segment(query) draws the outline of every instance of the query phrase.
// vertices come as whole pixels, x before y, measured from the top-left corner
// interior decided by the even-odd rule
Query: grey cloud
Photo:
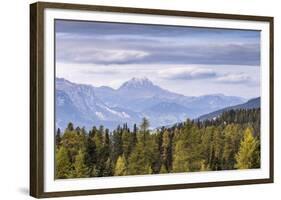
[[[250,75],[242,72],[243,73],[231,73],[233,72],[225,73],[221,73],[214,71],[213,70],[209,68],[191,67],[183,67],[181,68],[172,68],[164,70],[159,71],[158,73],[159,77],[163,79],[176,80],[195,80],[208,79],[212,81],[217,83],[230,84],[239,84],[256,85],[257,83]]]
[[[56,44],[56,57],[57,61],[68,63],[108,64],[217,64],[240,65],[260,65],[260,58],[259,32],[218,29],[196,28],[184,28],[165,26],[134,25],[111,23],[102,23],[82,22],[61,22],[57,23]],[[231,42],[223,41],[219,38],[231,38]]]
[[[144,24],[122,23],[102,22],[90,21],[64,20],[56,20],[56,31],[59,33],[73,33],[83,35],[96,35],[94,36],[103,35],[136,35],[160,37],[174,37],[186,35],[189,36],[210,36],[210,34],[214,36],[218,36],[222,34],[226,35],[230,37],[240,37],[241,35],[248,38],[259,37],[259,32],[250,30],[227,29],[194,27],[187,26],[155,25],[150,24],[142,25]]]
[[[158,42],[137,40],[133,43],[124,41],[107,41],[96,39],[92,39],[90,40],[81,41],[71,40],[72,41],[66,40],[57,41],[56,57],[59,61],[79,63],[114,64],[139,64],[143,63],[158,64],[164,63],[185,64],[227,64],[250,65],[260,65],[260,53],[258,44],[243,44],[237,45],[231,44],[213,45],[201,44],[195,45],[169,44]]]
[[[188,67],[190,68],[185,67],[181,68],[172,68],[164,70],[159,71],[158,75],[162,78],[166,79],[179,80],[188,80],[203,79],[207,79],[217,77],[218,75],[217,73],[210,69],[204,68]]]
[[[229,84],[243,84],[247,83],[252,84],[254,83],[254,81],[250,75],[243,73],[228,73],[223,75],[222,75],[216,78],[215,81],[220,83]]]
[[[98,69],[81,70],[81,73],[91,75],[102,75],[100,74],[106,75],[104,74],[109,75],[114,75],[120,73],[117,71],[104,69],[100,69],[96,68]]]

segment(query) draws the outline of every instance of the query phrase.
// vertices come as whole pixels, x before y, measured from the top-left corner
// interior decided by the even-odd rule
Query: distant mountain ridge
[[[260,97],[259,97],[248,100],[246,103],[245,103],[237,105],[224,108],[207,114],[203,115],[198,118],[198,120],[202,121],[206,120],[210,120],[218,117],[224,112],[231,110],[244,109],[249,109],[260,108]]]
[[[118,89],[114,89],[107,86],[95,87],[90,85],[74,83],[62,78],[56,78],[56,127],[64,128],[70,120],[76,125],[83,126],[89,128],[94,125],[98,126],[102,124],[106,127],[111,128],[116,128],[118,124],[127,123],[131,127],[134,123],[139,124],[142,118],[145,117],[149,119],[152,128],[181,121],[187,118],[196,118],[203,114],[245,102],[245,99],[233,96],[226,96],[221,94],[207,95],[195,97],[191,96],[186,96],[169,91],[156,85],[150,80],[146,78],[133,78],[123,83]]]

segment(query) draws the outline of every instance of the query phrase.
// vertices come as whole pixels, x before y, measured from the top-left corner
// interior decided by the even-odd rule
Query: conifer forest
[[[132,127],[128,127],[126,123],[120,125],[113,130],[110,130],[102,125],[98,127],[93,126],[89,131],[82,127],[77,127],[70,121],[65,130],[57,129],[55,139],[56,148],[55,161],[55,179],[98,177],[154,174],[188,172],[209,171],[230,170],[260,168],[260,109],[240,109],[238,110],[230,110],[223,113],[215,119],[202,121],[186,119],[184,122],[165,127],[160,127],[156,129],[150,129],[150,123],[148,119],[144,118],[140,124],[136,124]]]

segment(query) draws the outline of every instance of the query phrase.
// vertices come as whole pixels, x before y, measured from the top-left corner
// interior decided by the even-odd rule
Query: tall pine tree
[[[258,140],[253,136],[252,131],[250,128],[247,128],[244,133],[244,136],[242,140],[241,141],[239,150],[235,157],[236,159],[236,163],[235,167],[239,169],[248,169],[259,166],[260,165],[256,162],[259,162],[259,149]]]

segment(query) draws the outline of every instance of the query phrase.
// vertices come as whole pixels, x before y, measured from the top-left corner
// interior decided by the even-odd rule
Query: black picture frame
[[[87,195],[115,193],[147,191],[166,190],[205,187],[211,187],[237,185],[269,183],[273,183],[274,172],[273,133],[273,118],[274,114],[273,101],[273,56],[274,52],[273,43],[273,17],[261,16],[226,14],[209,13],[166,10],[148,9],[121,7],[100,6],[92,5],[73,4],[38,2],[30,5],[30,195],[37,198],[68,196]],[[44,10],[49,8],[72,10],[97,11],[123,13],[131,13],[166,16],[193,17],[202,18],[251,21],[268,22],[270,26],[270,36],[269,40],[270,52],[269,51],[270,59],[270,84],[269,82],[270,102],[269,112],[270,118],[270,130],[267,131],[270,135],[269,168],[270,177],[265,179],[255,179],[247,180],[192,183],[167,185],[145,186],[137,187],[115,188],[101,189],[68,191],[58,192],[44,192],[44,111],[44,84],[45,77],[44,73]]]

